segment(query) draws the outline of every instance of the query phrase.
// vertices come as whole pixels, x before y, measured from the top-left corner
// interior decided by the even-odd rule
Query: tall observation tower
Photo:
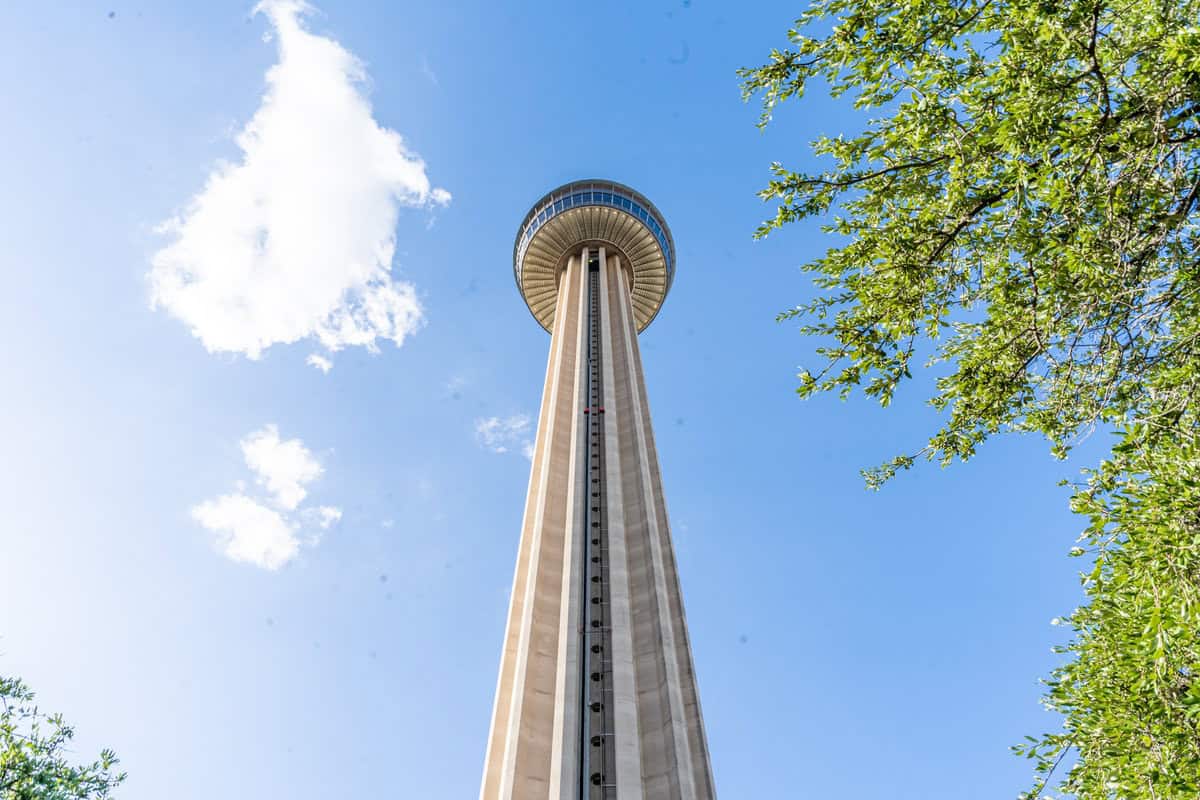
[[[675,246],[662,214],[640,193],[611,181],[570,182],[536,202],[520,226],[513,251],[516,283],[535,319],[552,335],[549,358],[483,778],[481,800],[711,800],[715,794],[637,340],[657,314],[673,281]]]

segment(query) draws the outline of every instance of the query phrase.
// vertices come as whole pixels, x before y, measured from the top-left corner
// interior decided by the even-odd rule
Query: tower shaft
[[[617,255],[591,244],[570,256],[559,277],[548,365],[485,766],[481,800],[708,800],[715,796],[640,359],[629,271]]]

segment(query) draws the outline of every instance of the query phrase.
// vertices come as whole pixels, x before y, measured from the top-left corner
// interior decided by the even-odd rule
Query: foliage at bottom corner
[[[1045,704],[1064,715],[1063,729],[1013,749],[1035,761],[1040,780],[1026,797],[1039,796],[1061,763],[1071,764],[1057,788],[1080,798],[1156,798],[1162,800],[1200,797],[1200,444],[1193,438],[1184,443],[1149,440],[1136,429],[1128,431],[1110,458],[1073,495],[1073,507],[1090,521],[1072,555],[1091,558],[1088,571],[1081,575],[1088,601],[1062,622],[1071,625],[1074,638],[1061,650],[1072,657],[1050,679]]]
[[[58,714],[43,714],[34,702],[34,693],[18,678],[0,676],[0,800],[101,800],[112,797],[113,790],[125,780],[125,774],[114,772],[119,760],[112,751],[105,750],[90,764],[75,766],[67,758],[67,746],[75,732]]]

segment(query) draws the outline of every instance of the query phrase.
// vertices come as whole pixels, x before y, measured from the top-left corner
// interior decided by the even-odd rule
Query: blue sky
[[[244,2],[144,4],[29,3],[6,10],[0,76],[8,123],[0,128],[0,260],[8,298],[0,327],[6,346],[0,494],[0,673],[19,674],[78,728],[78,757],[112,746],[130,773],[122,798],[465,798],[477,793],[528,469],[520,418],[536,413],[549,340],[522,305],[511,276],[511,240],[527,206],[558,183],[592,175],[628,183],[652,198],[671,224],[679,252],[675,288],[641,341],[718,789],[723,798],[976,798],[1013,796],[1030,774],[1007,746],[1059,723],[1037,704],[1058,636],[1048,622],[1080,600],[1068,551],[1079,527],[1056,480],[1074,475],[1082,462],[1055,463],[1036,439],[994,441],[967,466],[915,468],[878,494],[865,491],[857,471],[920,443],[936,423],[921,375],[886,412],[862,400],[796,400],[796,367],[812,362],[812,345],[773,317],[812,291],[799,265],[830,244],[812,223],[754,242],[750,233],[769,212],[754,195],[773,160],[812,166],[807,140],[853,127],[854,115],[816,94],[782,109],[764,134],[754,128],[758,108],[741,103],[734,69],[763,60],[801,8],[791,3],[324,3],[289,36]],[[282,40],[305,48],[266,96]],[[345,93],[357,58],[366,94]],[[260,141],[239,146],[252,119]],[[297,18],[276,2],[276,21]]]

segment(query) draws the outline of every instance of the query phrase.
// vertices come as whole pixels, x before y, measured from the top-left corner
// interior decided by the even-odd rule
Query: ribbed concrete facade
[[[715,795],[637,341],[637,331],[651,320],[667,289],[665,280],[652,313],[633,302],[636,274],[623,250],[584,231],[561,257],[553,313],[543,307],[541,317],[552,326],[550,351],[480,800],[708,800]]]

